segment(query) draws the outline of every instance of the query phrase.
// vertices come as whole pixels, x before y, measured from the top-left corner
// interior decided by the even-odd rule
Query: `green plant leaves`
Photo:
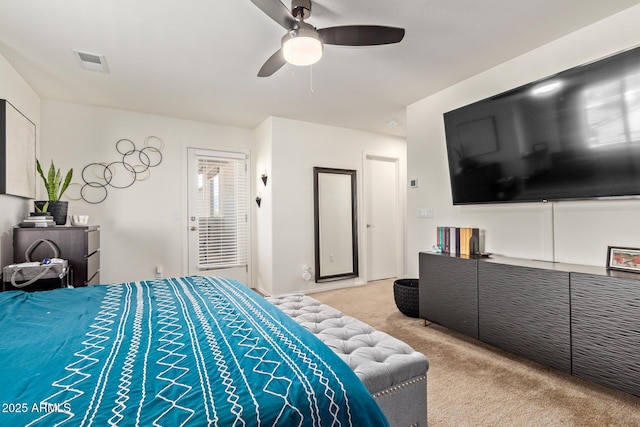
[[[49,201],[58,201],[70,184],[73,173],[73,169],[70,169],[67,173],[61,187],[61,172],[59,168],[56,171],[53,161],[52,161],[46,177],[38,160],[36,160],[36,169],[43,181],[46,189]]]

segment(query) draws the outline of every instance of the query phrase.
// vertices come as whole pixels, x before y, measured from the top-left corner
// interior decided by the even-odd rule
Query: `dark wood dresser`
[[[59,257],[67,260],[72,268],[72,286],[77,287],[100,283],[100,226],[56,226],[44,228],[26,228],[14,227],[13,232],[13,263],[25,262],[25,252],[32,242],[39,239],[46,239],[54,242],[60,252]],[[40,261],[44,258],[53,258],[52,248],[45,244],[39,244],[32,253],[31,257],[32,261]]]
[[[640,396],[640,331],[639,323],[640,303],[640,274],[610,270],[600,267],[494,256],[490,259],[463,255],[420,252],[419,257],[419,305],[420,317],[471,337],[540,363],[636,396]]]

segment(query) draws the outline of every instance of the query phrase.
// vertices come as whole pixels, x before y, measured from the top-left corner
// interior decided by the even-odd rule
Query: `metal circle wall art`
[[[100,162],[90,163],[83,168],[81,175],[82,183],[71,183],[67,196],[70,200],[83,200],[88,203],[95,204],[101,203],[108,197],[109,187],[116,189],[124,189],[130,187],[137,181],[142,181],[150,178],[150,169],[161,164],[163,158],[162,154],[165,144],[161,138],[154,136],[149,136],[144,141],[144,147],[139,149],[131,139],[121,139],[117,141],[115,147],[117,152],[122,156],[120,160],[109,162]]]

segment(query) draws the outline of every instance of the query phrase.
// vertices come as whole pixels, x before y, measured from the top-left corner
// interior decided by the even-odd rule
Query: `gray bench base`
[[[365,385],[385,414],[391,426],[427,426],[427,381],[428,359],[405,343],[366,324],[308,296],[300,295],[290,295],[282,297],[268,297],[267,299],[315,335],[328,346],[350,366]]]

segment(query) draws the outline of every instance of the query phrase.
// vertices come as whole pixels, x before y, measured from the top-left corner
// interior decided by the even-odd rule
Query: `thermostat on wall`
[[[418,179],[413,179],[411,180],[410,181],[410,187],[413,188],[418,188],[419,184]]]

